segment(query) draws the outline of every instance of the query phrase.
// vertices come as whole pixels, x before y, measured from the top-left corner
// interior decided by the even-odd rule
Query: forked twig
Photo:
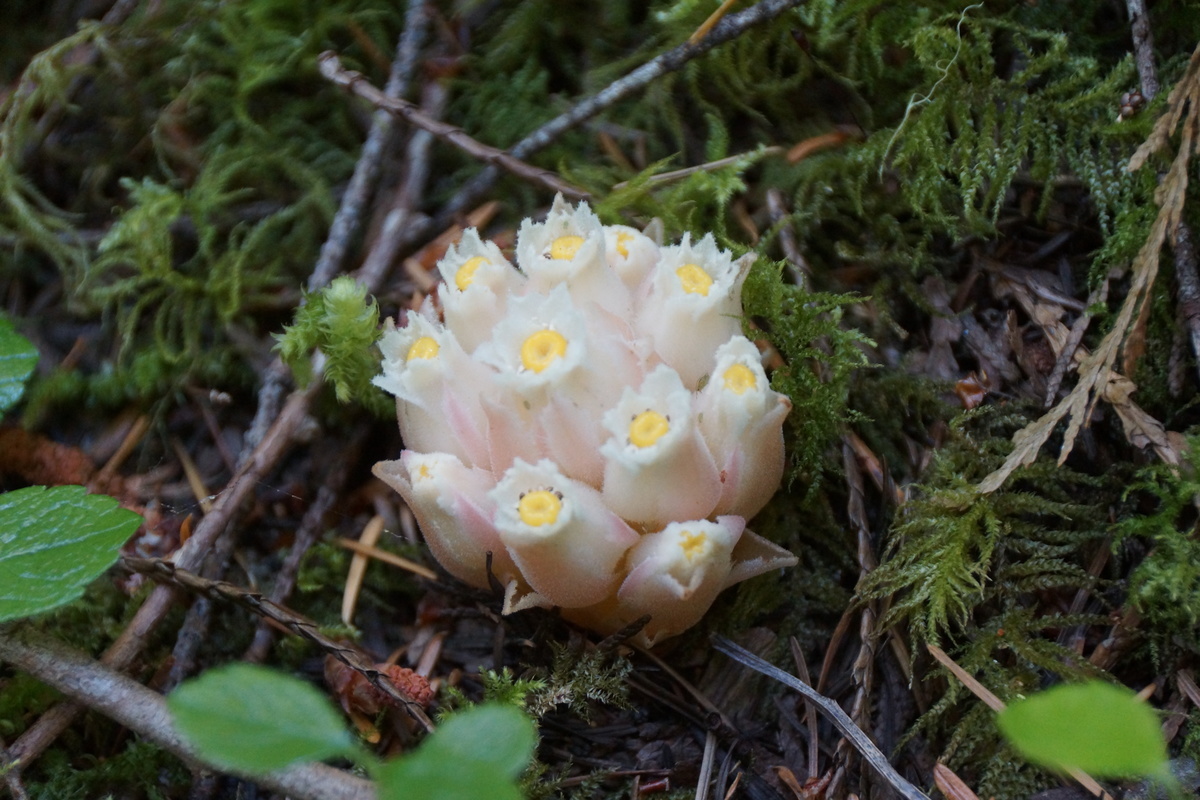
[[[501,167],[522,178],[573,198],[589,198],[589,193],[563,180],[550,171],[530,165],[508,152],[483,144],[470,136],[460,128],[430,117],[415,105],[399,98],[390,97],[371,84],[361,73],[343,68],[336,53],[327,51],[318,56],[318,69],[325,78],[367,100],[377,107],[405,120],[416,127],[425,130],[454,145],[475,158]]]
[[[926,795],[900,775],[892,766],[884,755],[861,729],[857,727],[837,703],[821,694],[795,677],[760,658],[722,636],[715,635],[711,638],[715,648],[736,661],[801,693],[826,715],[843,736],[857,749],[865,761],[906,800],[930,800]]]

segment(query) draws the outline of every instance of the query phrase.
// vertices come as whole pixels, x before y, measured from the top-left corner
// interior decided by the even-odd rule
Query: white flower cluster
[[[638,641],[647,646],[696,624],[724,587],[796,561],[793,555],[744,528],[778,487],[784,465],[782,425],[791,403],[769,387],[756,346],[740,334],[741,287],[753,255],[736,261],[710,237],[666,247],[631,227],[604,226],[585,203],[573,209],[558,197],[544,224],[525,220],[518,233],[515,269],[494,243],[484,242],[472,228],[439,264],[444,325],[431,301],[397,330],[390,322],[382,340],[383,372],[374,382],[397,397],[398,419],[406,449],[399,460],[380,462],[374,472],[403,495],[436,558],[451,574],[477,587],[490,586],[488,570],[506,588],[505,613],[536,606],[561,608],[563,617],[606,634],[650,614]]]

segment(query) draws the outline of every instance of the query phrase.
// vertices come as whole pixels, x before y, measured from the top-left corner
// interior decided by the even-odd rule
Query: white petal
[[[724,489],[715,513],[740,515],[749,519],[765,505],[778,488],[785,467],[783,422],[791,407],[788,397],[770,389],[758,349],[745,337],[735,336],[717,350],[714,371],[699,396],[697,404],[702,434],[721,472]]]
[[[745,519],[735,516],[723,516],[712,522],[704,520],[671,523],[658,533],[645,534],[629,555],[630,570],[617,595],[621,616],[630,621],[648,613],[652,619],[641,633],[648,645],[686,630],[700,620],[725,585],[732,567],[732,553],[744,529]]]
[[[453,332],[466,352],[471,353],[492,334],[492,330],[505,315],[509,296],[520,293],[527,279],[509,263],[495,243],[482,241],[475,228],[466,230],[457,246],[452,245],[437,266],[445,282],[441,297],[447,327]]]
[[[468,357],[451,333],[432,319],[431,305],[418,314],[409,314],[405,327],[397,329],[389,318],[380,344],[383,374],[374,379],[374,384],[397,396],[397,416],[404,443],[408,449],[423,452],[449,452],[463,460],[468,466],[489,466],[486,437],[486,423],[477,398],[493,382],[491,371]]]
[[[506,473],[489,496],[495,507],[495,525],[501,539],[529,585],[540,595],[556,605],[564,607],[581,607],[598,603],[614,591],[620,580],[617,569],[626,551],[638,541],[638,535],[605,506],[598,492],[587,485],[565,478],[552,461],[543,460],[533,465],[519,459]]]
[[[373,469],[374,474],[398,492],[412,511],[431,551],[439,563],[452,575],[477,588],[489,588],[487,565],[488,553],[492,555],[492,573],[503,585],[519,579],[520,574],[503,545],[493,523],[494,505],[488,494],[495,487],[495,480],[490,472],[465,466],[457,457],[446,453],[419,453],[404,451],[399,460],[378,462]]]
[[[686,234],[681,245],[661,248],[661,256],[649,280],[649,294],[639,307],[638,329],[650,339],[658,356],[677,371],[689,388],[696,389],[702,378],[713,369],[713,352],[741,330],[741,288],[755,255],[749,254],[735,262],[729,252],[718,249],[711,235],[707,235],[694,246]]]
[[[606,248],[605,249],[608,263],[635,297],[639,294],[642,283],[659,259],[659,245],[649,236],[629,226],[614,225],[605,227]]]
[[[711,514],[721,493],[719,473],[702,439],[694,417],[691,395],[673,369],[660,364],[643,382],[639,392],[627,387],[618,404],[604,416],[604,425],[611,437],[600,450],[605,460],[603,492],[605,500],[623,518],[653,530],[675,520],[704,518]]]
[[[580,304],[591,303],[621,316],[628,316],[631,308],[629,292],[616,273],[608,267],[605,251],[606,239],[604,228],[587,204],[582,202],[574,210],[558,194],[545,222],[539,224],[525,219],[517,233],[517,260],[520,267],[530,279],[531,289],[545,293],[557,285],[565,285]]]
[[[746,529],[734,549],[732,556],[733,562],[732,568],[725,581],[723,588],[727,588],[739,582],[777,569],[795,566],[798,562],[798,558],[786,549]]]
[[[597,416],[615,401],[623,387],[638,376],[638,360],[619,331],[609,327],[609,316],[602,314],[587,315],[579,309],[565,287],[557,286],[547,295],[531,294],[511,301],[509,315],[496,327],[492,339],[481,346],[475,355],[478,360],[495,368],[499,384],[513,391],[532,412],[538,413],[552,396],[568,397],[579,406],[595,408]]]

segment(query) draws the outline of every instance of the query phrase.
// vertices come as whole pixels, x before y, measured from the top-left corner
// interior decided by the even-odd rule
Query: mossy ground
[[[1062,322],[1070,326],[1107,275],[1115,275],[1082,343],[1095,347],[1111,325],[1155,213],[1156,164],[1132,174],[1124,168],[1159,116],[1200,35],[1200,19],[1185,1],[1152,5],[1161,95],[1119,123],[1121,96],[1139,86],[1121,3],[956,3],[811,0],[664,76],[557,139],[530,160],[588,189],[605,222],[662,223],[668,238],[714,230],[726,247],[760,254],[746,289],[747,326],[777,352],[773,383],[792,397],[789,482],[754,527],[800,555],[799,568],[727,592],[704,624],[664,648],[666,663],[718,698],[740,729],[722,739],[762,797],[788,796],[772,767],[808,774],[801,706],[780,692],[738,695],[707,644],[710,631],[752,638],[779,664],[793,635],[831,696],[867,699],[864,726],[895,750],[902,773],[928,787],[932,760],[943,759],[985,798],[1022,799],[1056,780],[1022,763],[1000,739],[983,704],[932,664],[923,647],[934,642],[1005,700],[1063,679],[1095,674],[1138,688],[1158,679],[1154,702],[1166,708],[1182,698],[1176,677],[1200,658],[1195,444],[1176,469],[1129,442],[1114,408],[1097,403],[1066,464],[1055,463],[1063,425],[1035,463],[986,496],[974,487],[1008,455],[1014,433],[1040,416],[1053,359],[1044,329],[1011,290],[1013,282],[1068,298]],[[330,357],[336,386],[315,404],[310,440],[277,468],[243,521],[228,581],[267,589],[339,442],[370,429],[290,603],[335,630],[348,556],[329,540],[354,535],[382,501],[367,469],[401,447],[362,359],[378,316],[345,285],[295,312],[366,135],[371,110],[318,76],[315,56],[328,48],[380,87],[405,20],[400,4],[378,0],[169,0],[141,3],[116,26],[93,22],[106,3],[11,3],[0,35],[0,289],[4,311],[42,354],[18,423],[104,460],[129,419],[143,414],[152,425],[123,470],[175,529],[200,505],[186,490],[177,452],[191,452],[212,492],[220,489],[250,421],[277,333],[294,326],[283,348],[294,365],[315,345]],[[398,643],[444,633],[443,676],[461,668],[465,696],[526,692],[544,716],[539,795],[628,796],[633,767],[690,785],[710,719],[650,660],[594,660],[560,621],[537,613],[499,621],[494,600],[447,582],[434,586],[374,564],[359,608],[357,640],[382,659]],[[409,98],[435,82],[447,93],[444,119],[501,148],[694,32],[712,2],[436,2]],[[105,749],[111,726],[89,718],[24,777],[36,796],[92,796],[140,781],[132,797],[186,797],[188,777],[149,748]],[[1172,261],[1166,253],[1138,336],[1123,358],[1143,409],[1175,433],[1197,425],[1197,358],[1185,345]],[[109,590],[46,625],[93,653],[120,630],[132,602]],[[483,166],[462,151],[435,142],[415,211],[434,216]],[[343,268],[353,270],[372,248],[404,165],[404,130],[378,165],[380,184]],[[0,737],[10,743],[48,703],[43,691],[0,666]],[[486,233],[502,239],[550,201],[543,190],[506,176],[487,195],[501,204]],[[195,668],[239,657],[253,621],[230,611],[201,650]],[[832,750],[837,736],[822,724],[819,775],[848,764],[838,797],[875,778]],[[417,287],[399,264],[376,299],[383,317],[408,306]],[[1104,670],[1088,659],[1132,608],[1141,619]],[[319,652],[291,641],[275,646],[275,661],[317,676]],[[1200,757],[1200,736],[1187,703],[1172,755]],[[731,157],[734,162],[663,183],[654,174]],[[795,286],[784,243],[792,232],[803,260],[803,287]],[[424,558],[393,517],[385,544]],[[150,674],[170,650],[174,628],[144,656]],[[987,386],[979,408],[960,385],[973,370]],[[842,454],[850,442],[866,487],[858,494]],[[865,644],[876,648],[873,672],[854,666]],[[859,640],[863,610],[876,614],[866,643]],[[572,677],[563,663],[573,652],[587,668]],[[1200,225],[1190,188],[1182,217]],[[3,489],[21,486],[21,475],[0,474]],[[785,158],[786,149],[807,142],[804,158]]]

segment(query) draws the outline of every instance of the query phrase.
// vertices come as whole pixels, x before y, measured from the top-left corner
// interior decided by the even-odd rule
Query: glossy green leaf
[[[33,345],[15,331],[9,321],[0,316],[0,414],[4,413],[18,401],[23,393],[25,383],[37,362],[38,354]]]
[[[1156,713],[1129,690],[1096,680],[1085,683],[1059,686],[1012,704],[1000,713],[997,720],[1000,729],[1025,757],[1038,764],[1059,769],[1075,767],[1097,776],[1115,776],[1149,775],[1162,772],[1166,768],[1167,754]]]
[[[168,697],[168,706],[182,735],[194,745],[200,757],[221,767],[251,773],[271,772],[301,761],[312,761],[352,751],[354,746],[339,714],[321,692],[305,682],[263,667],[247,664],[232,664],[209,671],[199,678],[183,684]]]
[[[119,507],[114,499],[101,495],[89,495],[82,486],[41,487],[37,486],[0,494],[0,622],[47,611],[78,598],[86,586],[116,561],[120,546],[134,533],[141,521],[137,514]]]
[[[497,704],[483,706],[459,713],[444,724],[411,756],[384,765],[379,774],[379,800],[479,800],[519,800],[522,796],[515,780],[528,764],[537,738],[531,721],[517,707]]]

